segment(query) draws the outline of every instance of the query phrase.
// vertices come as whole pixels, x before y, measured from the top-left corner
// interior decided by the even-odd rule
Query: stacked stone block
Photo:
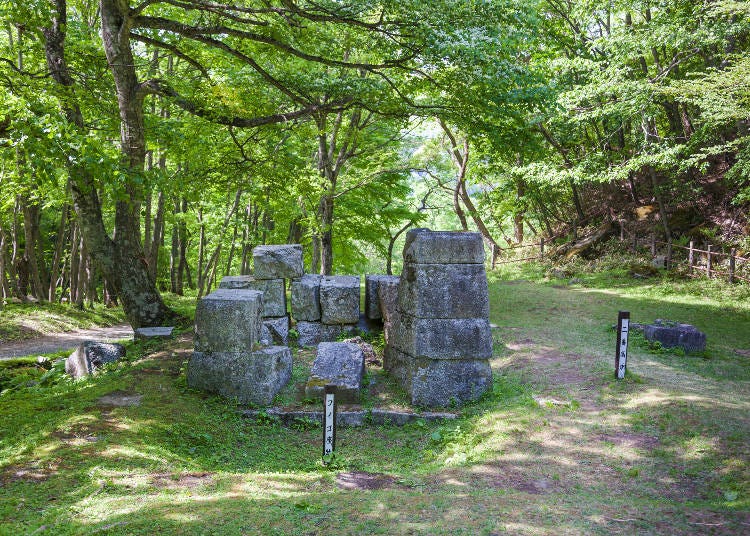
[[[305,275],[291,283],[291,302],[292,316],[297,322],[296,326],[299,336],[298,343],[303,346],[317,345],[321,342],[334,341],[341,335],[354,333],[360,315],[359,276],[327,276]]]
[[[284,346],[262,347],[260,343],[263,326],[263,292],[244,288],[221,288],[199,300],[196,310],[195,325],[195,350],[188,364],[187,381],[189,386],[218,394],[245,404],[249,403],[267,405],[284,385],[291,379],[292,359],[290,350]]]
[[[407,234],[404,250],[404,266],[399,284],[395,311],[386,314],[386,353],[384,367],[398,379],[410,394],[413,404],[423,406],[441,406],[475,400],[491,386],[491,369],[488,361],[492,354],[492,340],[489,322],[489,304],[482,238],[476,233],[435,232],[425,229],[414,229]],[[382,296],[386,301],[389,290],[385,289]]]

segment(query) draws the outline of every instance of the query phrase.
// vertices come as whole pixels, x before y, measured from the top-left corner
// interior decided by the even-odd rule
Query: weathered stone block
[[[400,277],[392,275],[393,279],[381,280],[377,286],[378,302],[378,306],[385,324],[392,320],[393,315],[397,314],[398,302],[398,291],[400,283]]]
[[[647,325],[643,326],[645,336],[647,340],[659,342],[663,347],[668,348],[680,347],[687,353],[704,351],[706,346],[706,334],[698,330],[695,326],[668,321],[656,320],[654,324]]]
[[[320,295],[321,321],[325,324],[356,324],[359,320],[360,306],[360,278],[356,276],[325,276],[321,278]]]
[[[394,322],[390,343],[403,353],[417,357],[452,360],[467,359],[489,359],[492,355],[492,340],[491,331],[488,320],[483,318],[467,319],[426,319],[404,314],[400,314]]]
[[[368,319],[382,319],[383,317],[380,308],[380,304],[378,296],[378,290],[381,283],[393,284],[398,285],[399,280],[399,276],[377,275],[365,275],[365,313]]]
[[[403,254],[404,262],[431,264],[451,264],[458,263],[462,264],[469,263],[479,264],[483,263],[485,258],[483,242],[480,234],[476,233],[441,231],[432,231],[428,229],[420,228],[410,230],[407,234]]]
[[[219,286],[220,289],[248,289],[263,292],[263,316],[268,317],[279,317],[287,314],[286,301],[285,283],[284,279],[259,279],[249,275],[243,276],[227,276],[222,279]]]
[[[483,264],[423,264],[405,263],[402,272],[398,295],[399,310],[403,313],[423,318],[489,318],[489,303],[487,277]]]
[[[196,352],[251,352],[256,349],[261,336],[263,305],[263,294],[258,291],[243,289],[219,289],[199,300],[197,305],[195,319],[195,336],[194,343]]]
[[[291,245],[270,245],[258,246],[253,249],[254,277],[257,279],[301,278],[304,272],[303,265],[303,255],[302,246],[298,244]]]
[[[321,342],[318,347],[317,354],[311,370],[311,375],[305,387],[305,393],[307,397],[322,397],[325,385],[331,384],[336,386],[336,396],[339,403],[355,403],[359,401],[362,381],[365,365],[364,355],[360,347],[354,343],[334,342]]]
[[[298,333],[298,346],[314,346],[320,343],[321,339],[322,324],[319,322],[298,321],[296,324],[296,329]]]
[[[492,387],[492,372],[488,360],[446,360],[414,359],[411,366],[411,386],[410,391],[412,404],[427,407],[439,407],[465,403],[477,399]]]
[[[408,393],[411,389],[411,365],[414,358],[409,355],[404,353],[391,345],[387,345],[384,351],[383,367],[392,377],[396,379]]]
[[[298,321],[320,321],[321,316],[320,305],[320,285],[322,276],[306,274],[299,279],[293,280],[290,285],[291,289],[291,305],[292,317]]]
[[[237,352],[194,352],[187,366],[187,382],[190,387],[218,394],[226,398],[235,399],[242,404],[269,405],[274,397],[291,379],[292,365],[292,356],[289,348],[281,346],[271,346],[251,353]]]
[[[268,346],[275,344],[286,346],[288,345],[289,325],[289,320],[288,316],[281,316],[283,317],[271,318],[267,317],[262,319],[263,326],[261,336],[261,344]]]
[[[115,362],[126,355],[126,350],[122,345],[118,344],[103,343],[94,341],[84,341],[65,361],[65,372],[74,378],[80,378],[93,373],[95,370],[108,363]]]
[[[141,340],[166,339],[172,339],[174,329],[173,325],[168,327],[164,326],[159,327],[144,327],[135,329],[134,334],[134,340]]]

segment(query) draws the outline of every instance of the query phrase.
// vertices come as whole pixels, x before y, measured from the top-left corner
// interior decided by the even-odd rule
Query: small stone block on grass
[[[126,351],[125,347],[119,344],[105,343],[93,341],[85,341],[65,360],[65,372],[74,378],[80,378],[92,374],[95,370],[108,363],[114,362],[120,359],[126,355]]]
[[[643,326],[644,334],[647,340],[660,343],[665,348],[673,348],[678,347],[683,349],[687,353],[701,352],[705,350],[706,344],[706,334],[700,331],[694,326],[686,324],[658,319],[652,324]]]
[[[356,276],[325,276],[321,279],[320,294],[321,319],[324,324],[355,324],[359,321],[360,307],[360,278]]]
[[[137,328],[134,332],[134,340],[172,339],[174,327],[172,326],[161,326],[157,327],[149,327]]]
[[[305,395],[310,398],[322,398],[325,386],[332,383],[336,388],[336,398],[339,403],[359,403],[362,382],[365,366],[364,354],[359,346],[353,343],[321,342],[318,347],[317,355],[313,363],[310,377],[305,387]]]
[[[292,244],[290,245],[269,245],[257,246],[253,250],[254,275],[256,279],[274,279],[285,278],[292,279],[302,277],[304,272],[303,265],[303,253],[302,246],[298,244]]]

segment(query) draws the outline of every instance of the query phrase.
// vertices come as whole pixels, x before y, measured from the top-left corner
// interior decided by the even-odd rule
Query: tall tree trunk
[[[154,223],[151,248],[148,252],[148,256],[147,260],[149,271],[149,275],[155,284],[158,272],[158,262],[160,249],[164,241],[164,226],[165,196],[161,190],[158,195],[157,210],[154,219]]]
[[[62,259],[62,255],[66,239],[66,231],[68,220],[69,210],[70,208],[68,203],[65,203],[62,208],[55,244],[55,248],[50,269],[50,278],[48,290],[48,300],[51,302],[55,300],[57,282],[60,272],[60,264]]]
[[[38,203],[26,196],[21,196],[21,204],[23,208],[24,230],[24,257],[28,270],[30,287],[32,295],[39,301],[45,301],[46,295],[40,274],[39,261],[37,257],[37,244],[40,239],[39,227],[40,223],[40,212]]]
[[[323,196],[320,201],[318,214],[321,227],[320,240],[320,275],[331,275],[333,267],[333,234],[334,206],[333,195],[329,194]]]
[[[184,291],[184,279],[187,278],[189,288],[192,289],[194,288],[192,277],[190,273],[190,267],[186,256],[188,241],[187,225],[183,218],[180,218],[178,230],[179,232],[179,262],[177,274],[177,294],[182,295]],[[183,198],[181,205],[181,214],[187,214],[188,206],[187,200]]]
[[[9,298],[10,294],[6,272],[6,249],[7,236],[1,225],[0,227],[0,309],[2,308],[3,302]]]
[[[111,239],[103,223],[101,204],[96,189],[93,174],[77,159],[71,158],[66,162],[71,180],[71,189],[82,235],[86,242],[87,248],[107,279],[111,281],[121,299],[126,316],[133,327],[160,325],[177,317],[164,303],[149,276],[140,242],[139,212],[142,195],[137,180],[128,179],[124,190],[129,199],[117,201],[115,212],[115,236]],[[129,3],[123,0],[102,0],[100,5],[104,48],[115,82],[121,121],[121,147],[124,164],[134,179],[142,174],[145,155],[145,139],[143,129],[143,93],[139,88],[129,41]],[[66,99],[60,103],[69,122],[85,133],[86,127],[75,97],[73,79],[65,62],[64,47],[66,20],[66,0],[54,0],[55,9],[50,27],[44,29],[47,65],[53,80],[67,90]]]

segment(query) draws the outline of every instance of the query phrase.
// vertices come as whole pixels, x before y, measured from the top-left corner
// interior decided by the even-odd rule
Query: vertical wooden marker
[[[336,427],[336,415],[335,386],[328,383],[324,389],[324,417],[323,421],[324,437],[323,454],[325,463],[325,457],[333,454],[335,449]]]
[[[615,371],[615,375],[616,379],[623,379],[625,375],[627,362],[629,324],[630,316],[629,312],[620,311],[618,314],[618,319],[617,330],[618,338],[616,348]]]

